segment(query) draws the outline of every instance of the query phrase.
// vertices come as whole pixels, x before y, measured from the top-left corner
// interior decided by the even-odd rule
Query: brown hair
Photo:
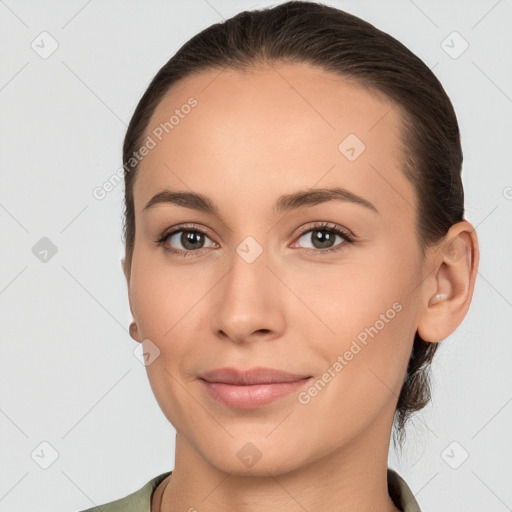
[[[180,79],[203,70],[228,69],[242,70],[268,63],[307,63],[350,79],[374,93],[383,93],[400,113],[403,123],[400,149],[403,156],[403,173],[415,187],[418,199],[416,230],[418,242],[423,256],[427,247],[441,242],[451,225],[464,219],[464,196],[461,178],[462,153],[458,123],[450,100],[439,81],[425,63],[397,40],[364,20],[336,8],[314,2],[290,1],[271,8],[242,12],[223,22],[211,25],[187,41],[156,74],[138,104],[128,127],[123,146],[123,164],[125,171],[125,206],[123,230],[126,266],[129,277],[135,238],[135,221],[133,189],[137,168],[133,158],[143,141],[152,114],[169,89]],[[405,424],[413,413],[422,409],[430,400],[430,365],[439,344],[426,342],[416,333],[408,366],[395,411],[393,441],[396,449],[397,439],[401,449],[405,436]]]

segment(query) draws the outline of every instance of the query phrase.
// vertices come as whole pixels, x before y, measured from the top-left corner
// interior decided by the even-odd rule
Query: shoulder
[[[138,490],[131,494],[120,499],[84,510],[79,512],[151,512],[151,500],[153,492],[164,479],[173,472],[169,471],[153,478]]]
[[[390,468],[387,469],[388,491],[396,506],[404,512],[421,512],[419,505],[407,483],[397,472]]]

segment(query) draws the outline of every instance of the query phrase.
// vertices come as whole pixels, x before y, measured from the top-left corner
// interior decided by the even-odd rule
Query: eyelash
[[[342,250],[346,244],[354,243],[355,236],[350,235],[347,231],[336,225],[326,222],[319,222],[301,231],[298,236],[298,240],[305,234],[312,231],[324,231],[338,235],[344,239],[344,243],[339,244],[335,247],[324,249],[314,249],[306,248],[306,252],[317,254],[325,254]],[[175,228],[169,232],[165,231],[156,242],[157,245],[162,247],[164,252],[179,256],[186,257],[194,256],[202,249],[192,250],[185,250],[171,249],[164,244],[173,235],[182,232],[188,232],[199,233],[208,236],[206,232],[202,230],[199,226],[192,224],[190,225],[182,225]]]

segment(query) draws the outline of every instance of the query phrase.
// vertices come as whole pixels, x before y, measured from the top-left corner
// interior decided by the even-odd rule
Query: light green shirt
[[[157,476],[152,479],[139,490],[123,498],[103,505],[90,508],[80,512],[151,512],[151,501],[153,492],[162,481],[173,472],[171,471]],[[396,506],[404,512],[421,512],[419,506],[405,480],[396,472],[388,467],[387,475],[388,481],[388,491]]]

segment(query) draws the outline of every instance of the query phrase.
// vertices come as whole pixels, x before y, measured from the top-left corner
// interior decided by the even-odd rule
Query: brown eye
[[[301,239],[307,235],[307,239],[311,241],[312,245],[317,249],[326,249],[331,248],[335,241],[338,235],[332,232],[325,230],[320,230],[316,229],[314,230],[310,230],[306,235],[302,235]]]
[[[173,239],[177,239],[173,243],[173,245],[177,243],[182,245],[183,249],[188,250],[196,250],[201,248],[204,243],[205,239],[205,234],[197,231],[182,230],[178,232],[167,238],[172,242]]]
[[[324,223],[302,232],[298,240],[304,238],[306,242],[310,243],[312,247],[302,247],[306,250],[321,254],[339,250],[341,250],[344,246],[353,242],[353,237],[339,227],[328,223]],[[336,243],[337,239],[341,240]]]
[[[216,244],[209,238],[205,232],[198,228],[187,226],[179,226],[179,227],[170,232],[165,233],[157,242],[157,244],[162,246],[164,251],[185,256],[193,255],[197,252],[204,248],[210,247],[214,247]],[[206,240],[210,240],[211,244],[209,246],[205,246]]]

